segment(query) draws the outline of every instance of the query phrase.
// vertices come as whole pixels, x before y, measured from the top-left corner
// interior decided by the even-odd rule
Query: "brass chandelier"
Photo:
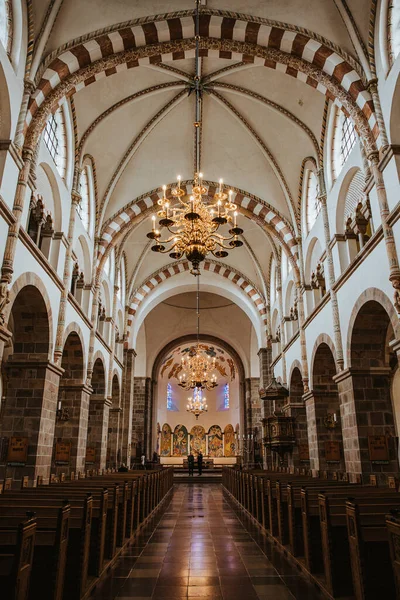
[[[201,389],[197,388],[196,389],[192,398],[188,397],[187,412],[194,414],[197,420],[200,415],[208,411],[208,406],[206,403],[206,398],[203,399]]]
[[[168,253],[171,258],[178,260],[185,256],[192,266],[191,273],[196,276],[200,273],[199,266],[209,253],[218,258],[224,258],[228,255],[228,251],[243,245],[242,241],[237,238],[244,232],[241,228],[237,226],[237,207],[232,201],[232,191],[226,192],[223,187],[223,180],[219,180],[219,187],[212,201],[205,198],[208,194],[208,189],[203,184],[203,176],[200,170],[201,105],[204,86],[201,81],[200,70],[199,42],[200,38],[199,11],[200,0],[196,0],[195,71],[194,81],[189,90],[189,94],[195,90],[196,105],[194,126],[195,140],[195,171],[191,196],[187,194],[186,190],[181,187],[181,179],[178,175],[178,184],[171,188],[172,204],[166,193],[167,186],[163,186],[163,197],[158,200],[160,209],[157,213],[160,222],[156,226],[156,216],[152,216],[153,224],[152,229],[146,236],[155,242],[150,249],[156,253]],[[227,224],[231,225],[227,235],[220,232],[219,228]],[[166,239],[161,239],[163,229],[168,231]]]
[[[199,285],[200,277],[198,277],[197,282],[196,308],[197,320],[197,343],[195,348],[191,349],[186,357],[182,357],[181,367],[182,372],[179,378],[179,386],[186,390],[201,390],[205,389],[210,390],[214,388],[218,385],[215,372],[215,356],[212,360],[202,349],[199,341],[200,322],[199,293]]]

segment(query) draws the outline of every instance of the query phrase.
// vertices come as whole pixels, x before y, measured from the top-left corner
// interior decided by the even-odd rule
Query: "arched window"
[[[105,262],[103,269],[105,274],[109,279],[112,282],[114,278],[114,267],[115,259],[114,250],[112,250],[109,254]]]
[[[226,383],[224,386],[224,409],[227,410],[230,408],[230,398],[229,387],[229,383]]]
[[[0,41],[2,44],[8,55],[10,55],[11,51],[12,37],[12,7],[11,0],[0,0]]]
[[[43,136],[45,144],[49,152],[57,167],[58,172],[62,178],[65,178],[67,162],[67,141],[65,117],[62,107],[49,117],[46,123]]]
[[[80,186],[81,201],[79,205],[77,210],[85,230],[89,233],[90,227],[90,192],[89,183],[88,168],[89,167],[85,166],[81,173]]]
[[[309,170],[307,175],[306,192],[306,222],[307,234],[309,233],[315,223],[315,222],[320,211],[321,206],[320,202],[318,198],[318,183],[316,175],[313,171]]]
[[[173,410],[172,390],[172,386],[169,382],[167,385],[167,410]]]
[[[393,64],[400,52],[400,0],[389,0],[388,13],[388,49],[390,67]]]
[[[332,168],[333,182],[337,179],[355,144],[357,137],[353,122],[340,110],[336,108],[333,137],[332,158]]]

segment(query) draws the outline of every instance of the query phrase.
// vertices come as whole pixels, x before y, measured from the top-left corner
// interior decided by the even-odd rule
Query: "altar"
[[[203,456],[203,468],[211,468],[227,466],[234,466],[237,462],[237,457],[213,457]],[[164,466],[172,466],[176,468],[187,468],[187,456],[179,456],[181,457],[174,456],[164,457],[160,456],[160,464]],[[195,463],[197,466],[197,460],[195,457]]]

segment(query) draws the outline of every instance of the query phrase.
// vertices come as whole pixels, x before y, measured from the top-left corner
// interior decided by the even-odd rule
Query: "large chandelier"
[[[163,197],[157,201],[161,209],[158,213],[160,230],[156,225],[156,216],[152,216],[153,224],[152,231],[147,234],[148,238],[155,240],[151,250],[160,253],[169,253],[170,257],[177,260],[185,256],[192,265],[191,273],[199,276],[199,265],[209,253],[218,258],[225,258],[228,254],[227,250],[242,246],[243,242],[237,238],[244,232],[241,228],[237,227],[237,207],[231,200],[232,190],[228,194],[224,191],[221,179],[213,202],[207,203],[202,199],[208,192],[202,181],[202,174],[195,173],[192,194],[188,197],[182,188],[179,176],[177,186],[171,189],[171,194],[178,202],[172,206],[166,195],[166,186],[163,186]],[[228,223],[232,225],[227,236],[219,232],[219,228]],[[165,240],[161,240],[161,231],[164,227],[170,234]]]
[[[169,253],[170,257],[177,260],[185,256],[192,265],[191,273],[195,276],[199,275],[199,265],[209,253],[218,258],[224,258],[228,255],[227,251],[242,246],[243,242],[237,238],[244,232],[241,228],[237,227],[237,207],[232,201],[232,190],[227,194],[223,187],[223,181],[219,180],[219,187],[212,200],[204,199],[208,194],[208,189],[203,184],[203,177],[200,166],[201,119],[202,112],[201,108],[202,96],[204,87],[201,78],[199,45],[200,35],[200,0],[196,0],[195,41],[195,76],[189,90],[189,94],[194,90],[196,102],[194,127],[195,143],[195,171],[191,196],[187,194],[186,190],[181,187],[181,179],[178,175],[178,184],[171,189],[172,205],[166,194],[166,186],[163,186],[163,197],[158,200],[158,205],[162,208],[157,212],[159,222],[156,226],[156,216],[153,216],[153,228],[146,236],[153,241],[152,251],[160,253]],[[220,227],[227,224],[231,226],[227,235],[220,232]],[[167,231],[165,239],[161,239],[163,230]]]
[[[204,351],[201,347],[200,342],[200,316],[199,297],[200,277],[197,277],[197,284],[196,305],[197,325],[197,342],[195,347],[188,352],[187,356],[182,356],[181,368],[181,372],[178,385],[186,390],[194,389],[195,390],[201,390],[205,389],[210,390],[214,388],[218,385],[215,372],[215,357],[211,359]]]
[[[193,398],[188,397],[187,412],[194,414],[197,420],[200,415],[208,411],[208,407],[206,403],[206,398],[202,396],[202,390],[196,387]]]

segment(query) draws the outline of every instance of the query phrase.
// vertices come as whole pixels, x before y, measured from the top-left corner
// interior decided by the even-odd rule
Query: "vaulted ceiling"
[[[220,178],[242,198],[238,225],[244,229],[244,246],[231,252],[224,265],[243,275],[266,300],[269,259],[284,238],[294,240],[288,248],[293,255],[299,220],[298,207],[301,164],[308,155],[318,159],[326,96],[324,87],[298,68],[280,63],[276,54],[294,56],[333,76],[337,63],[349,65],[363,82],[365,77],[348,29],[356,30],[362,46],[368,42],[369,13],[363,0],[267,0],[203,0],[201,35],[208,41],[202,45],[201,72],[207,85],[203,101],[201,148],[201,168],[207,181],[216,182]],[[81,156],[91,154],[96,165],[98,212],[98,236],[103,237],[103,253],[111,238],[117,239],[117,250],[124,250],[127,261],[127,278],[133,294],[153,273],[172,263],[170,257],[151,254],[146,234],[150,227],[149,213],[142,209],[132,224],[125,226],[127,205],[134,207],[144,198],[148,208],[152,203],[149,197],[164,184],[171,185],[179,173],[184,181],[192,181],[194,168],[194,94],[187,94],[195,72],[193,44],[179,50],[179,36],[190,38],[195,4],[193,0],[94,0],[76,1],[33,0],[36,35],[40,32],[47,12],[57,11],[36,78],[40,88],[40,78],[49,79],[62,60],[69,65],[69,75],[75,61],[80,69],[101,60],[111,61],[116,53],[172,41],[174,48],[165,47],[161,59],[144,56],[133,65],[119,60],[93,72],[88,70],[82,83],[74,79],[73,99]],[[255,59],[246,55],[246,47],[239,53],[212,42],[217,37],[252,45],[259,50],[268,29],[270,58]],[[143,40],[137,30],[130,49],[127,31],[138,24],[143,25]],[[335,55],[331,65],[321,63],[316,54],[321,47],[327,49],[324,60]],[[102,44],[108,35],[109,52],[105,54]],[[356,97],[353,104],[359,112],[363,108]],[[195,283],[186,271],[187,284]],[[57,74],[50,85],[60,83]],[[71,85],[67,76],[65,85]]]

